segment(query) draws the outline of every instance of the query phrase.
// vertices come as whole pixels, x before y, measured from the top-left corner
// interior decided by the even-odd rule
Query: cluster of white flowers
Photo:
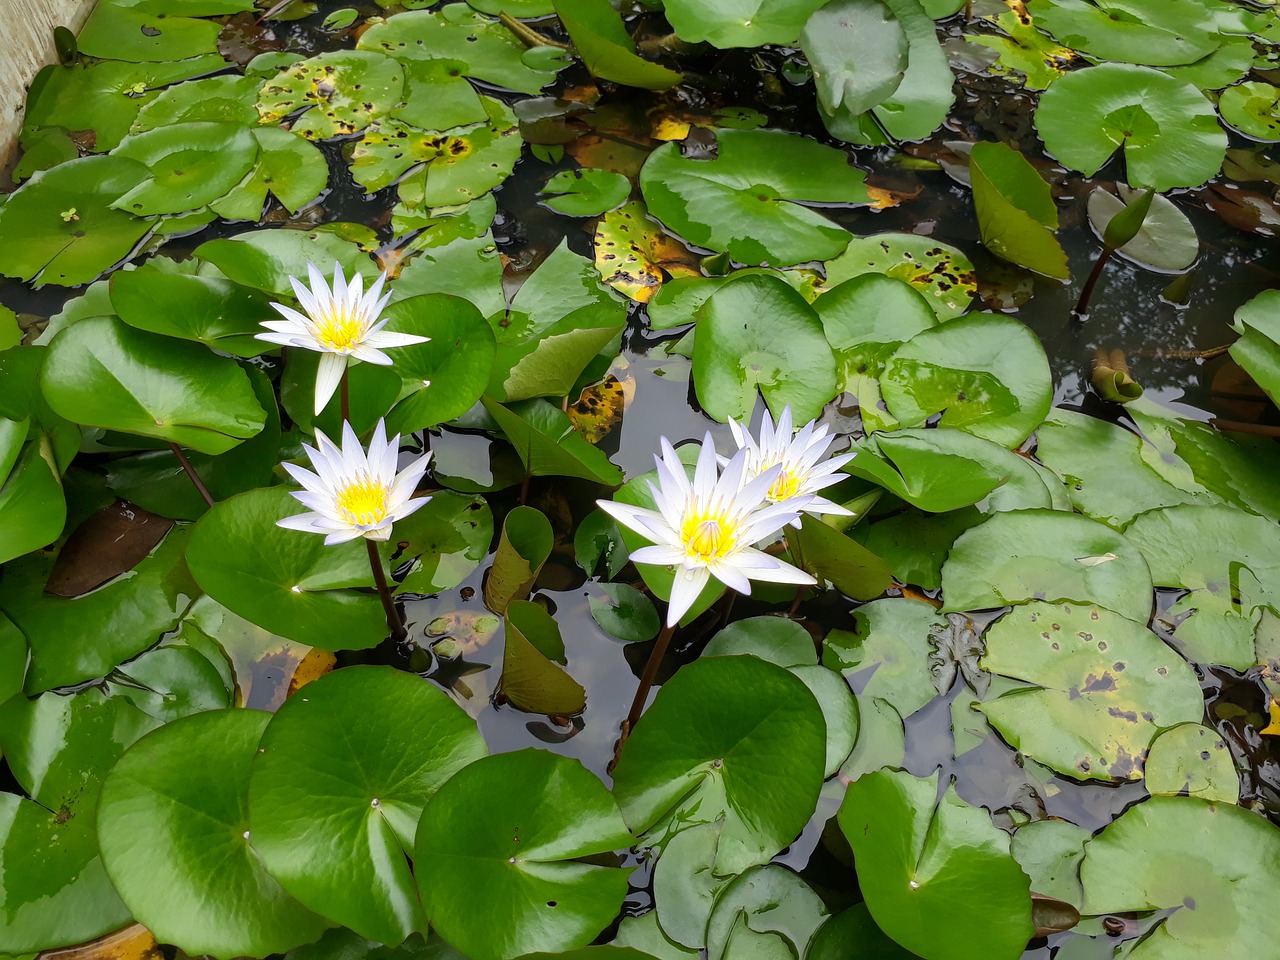
[[[854,456],[848,453],[822,461],[834,439],[825,427],[811,422],[793,434],[791,410],[786,407],[775,425],[766,411],[758,440],[733,419],[729,423],[739,449],[732,457],[717,457],[710,433],[704,438],[691,482],[671,443],[663,436],[661,457],[655,456],[659,483],[649,483],[658,510],[601,500],[598,505],[619,522],[654,542],[631,553],[632,561],[673,566],[675,571],[666,625],[675,626],[713,576],[738,592],[750,594],[752,579],[809,586],[815,582],[812,576],[754,546],[789,525],[798,527],[801,513],[849,514],[847,510],[817,493],[842,478],[838,470]]]
[[[363,537],[371,541],[388,540],[393,523],[418,509],[431,497],[412,497],[428,466],[430,451],[396,473],[400,435],[387,439],[384,420],[379,419],[366,454],[349,423],[343,420],[341,449],[317,428],[317,447],[303,446],[316,472],[287,463],[282,466],[305,489],[290,493],[311,511],[279,520],[280,527],[323,534],[328,545]],[[284,304],[270,304],[286,319],[262,322],[271,332],[256,335],[259,340],[321,352],[314,405],[318,415],[335,392],[352,358],[387,366],[393,361],[381,350],[424,342],[430,338],[382,330],[387,321],[379,319],[390,295],[380,296],[387,276],[382,273],[366,293],[359,273],[348,284],[339,265],[335,263],[332,290],[316,267],[308,263],[310,289],[289,278],[305,315]]]

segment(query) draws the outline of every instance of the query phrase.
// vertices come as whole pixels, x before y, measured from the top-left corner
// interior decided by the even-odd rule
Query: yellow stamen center
[[[706,515],[691,512],[684,521],[681,532],[681,538],[687,551],[693,559],[706,563],[723,558],[728,555],[735,549],[737,541],[736,522],[722,515]]]
[[[317,341],[328,349],[337,352],[347,352],[358,346],[366,331],[365,324],[359,315],[348,313],[326,315],[316,324],[315,337]]]
[[[790,472],[784,467],[768,491],[767,496],[770,500],[776,503],[789,499],[797,494],[800,486],[800,477]]]
[[[335,497],[335,505],[343,518],[354,525],[371,526],[381,522],[387,515],[388,488],[366,476],[362,476],[340,488]]]

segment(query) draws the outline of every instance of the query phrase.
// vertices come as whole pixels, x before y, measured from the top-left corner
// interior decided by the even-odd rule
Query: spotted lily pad
[[[1180,186],[1196,186],[1216,175],[1223,161],[1228,141],[1211,103],[1194,86],[1147,67],[1110,63],[1066,74],[1044,93],[1035,114],[1036,126],[1049,152],[1062,163],[1091,177],[1119,149],[1123,149],[1128,182],[1133,186],[1161,191]]]
[[[878,697],[891,704],[901,717],[909,717],[937,695],[930,666],[930,656],[933,651],[931,632],[947,625],[931,603],[910,599],[888,598],[874,601],[856,609],[854,631],[831,630],[823,644],[823,661],[827,666],[844,674],[860,697]]]
[[[848,245],[850,234],[805,205],[819,203],[857,204],[869,202],[862,171],[850,166],[842,153],[798,135],[764,130],[722,130],[715,133],[719,152],[714,159],[683,158],[676,143],[666,144],[652,153],[641,172],[640,183],[649,212],[688,242],[728,254],[740,263],[782,265],[834,258]]]
[[[1232,86],[1223,91],[1219,99],[1219,109],[1224,120],[1243,133],[1255,139],[1267,141],[1280,141],[1280,89],[1271,84],[1259,81],[1252,81]]]
[[[963,252],[947,244],[911,234],[895,234],[891,233],[853,239],[842,254],[826,263],[826,288],[832,288],[854,277],[872,273],[881,273],[909,284],[922,294],[940,321],[958,317],[968,309],[977,289],[977,277],[973,264]]]
[[[1126,531],[1126,537],[1142,552],[1150,566],[1152,579],[1157,585],[1182,588],[1189,591],[1160,615],[1176,626],[1173,635],[1184,646],[1189,657],[1199,662],[1224,664],[1242,670],[1252,665],[1254,632],[1263,609],[1280,610],[1280,533],[1273,522],[1228,505],[1198,505],[1184,504],[1152,510],[1138,516]]]
[[[597,224],[594,239],[595,263],[603,282],[636,301],[644,303],[650,302],[670,277],[701,277],[700,268],[694,263],[695,257],[687,247],[661,230],[640,201],[630,201],[615,210],[607,211]],[[603,170],[595,173],[621,177]]]
[[[631,190],[630,181],[621,174],[599,169],[563,170],[550,178],[540,192],[548,197],[541,202],[551,209],[570,216],[587,217],[599,215],[615,208],[625,201]]]
[[[293,131],[313,141],[358,132],[377,118],[390,112],[401,100],[404,81],[403,70],[398,62],[380,54],[361,49],[326,53],[293,64],[263,84],[256,107],[263,123],[277,123],[295,113],[302,112],[292,125]]]
[[[220,25],[211,21],[167,14],[175,12],[133,0],[101,0],[94,8],[77,37],[78,52],[93,57],[136,62],[175,60],[216,53]],[[205,4],[200,13],[226,13],[251,10],[253,5],[242,0],[233,0],[227,3]]]
[[[1280,834],[1265,819],[1234,805],[1180,797],[1154,797],[1132,807],[1086,844],[1081,874],[1085,895],[1082,912],[1094,915],[1157,911],[1153,929],[1128,952],[1129,960],[1193,960],[1210,956],[1265,955],[1271,948],[1269,931],[1256,922],[1280,894]]]
[[[983,669],[1021,682],[978,704],[994,727],[1019,751],[1076,779],[1124,780],[1141,778],[1148,745],[1161,729],[1201,719],[1204,706],[1198,680],[1187,663],[1143,625],[1103,608],[1082,604],[1060,605],[1032,602],[1007,613],[987,630]]]
[[[0,207],[0,273],[42,284],[52,283],[70,287],[88,282],[128,255],[151,227],[150,221],[111,207],[112,201],[149,178],[150,173],[144,164],[122,157],[108,156],[77,159],[35,174]]]
[[[1151,794],[1173,796],[1184,794],[1206,800],[1235,805],[1239,800],[1240,785],[1232,755],[1225,740],[1214,730],[1199,723],[1189,722],[1161,732],[1152,743],[1145,768],[1146,787]]]

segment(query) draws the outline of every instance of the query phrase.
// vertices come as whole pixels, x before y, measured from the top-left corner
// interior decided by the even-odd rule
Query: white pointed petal
[[[326,529],[315,524],[316,515],[311,513],[306,513],[282,518],[276,521],[276,525],[283,528],[312,533],[326,533]]]
[[[600,508],[618,522],[643,536],[650,537],[652,531],[669,527],[662,515],[649,509],[607,500],[596,501]]]
[[[315,473],[303,467],[285,461],[281,466],[292,478],[307,490],[322,494],[330,492],[331,485]]]
[[[356,528],[353,527],[348,530],[335,531],[327,535],[324,541],[326,545],[334,545],[354,540],[362,535]]]
[[[383,349],[395,348],[413,345],[431,341],[430,337],[379,330],[366,334],[362,341],[363,344],[376,348]]]
[[[317,416],[321,413],[338,388],[347,365],[346,357],[330,352],[326,352],[321,355],[317,371],[315,400],[314,411]]]
[[[816,583],[813,577],[801,570],[775,557],[751,547],[747,547],[734,554],[733,560],[734,566],[748,575],[752,580],[805,585],[812,585]]]
[[[803,511],[812,514],[821,514],[845,516],[854,516],[853,512],[841,505],[822,497],[813,497]]]
[[[391,519],[398,520],[403,518],[411,514],[429,502],[432,498],[429,496],[419,498],[411,499],[407,501],[395,511]]]
[[[351,352],[357,359],[377,365],[384,366],[389,366],[393,365],[393,359],[384,353],[362,342],[354,348]]]
[[[361,535],[370,540],[379,541],[385,541],[389,539],[392,531],[392,520],[389,518],[377,527],[365,529],[361,531]]]
[[[313,350],[321,349],[314,339],[302,334],[292,334],[282,333],[255,333],[253,338],[284,346],[290,346]]]
[[[689,569],[683,567],[676,570],[671,592],[666,621],[667,626],[672,627],[676,625],[684,614],[690,609],[709,580],[711,576],[705,567]]]
[[[693,494],[696,500],[703,503],[709,501],[716,491],[716,483],[719,478],[714,443],[711,433],[707,432],[704,437],[695,468],[693,484]]]
[[[428,468],[431,455],[429,451],[404,468],[394,479],[389,489],[388,498],[390,502],[398,502],[412,495]]]
[[[749,579],[739,568],[735,566],[732,559],[726,559],[708,564],[708,570],[712,575],[732,589],[746,595],[751,594],[751,584]]]
[[[290,334],[294,336],[301,336],[306,334],[301,330],[300,325],[290,320],[266,320],[260,322],[260,325],[272,331]]]
[[[630,558],[633,562],[663,565],[682,565],[686,557],[686,552],[679,547],[671,544],[657,544],[639,548],[630,554]]]

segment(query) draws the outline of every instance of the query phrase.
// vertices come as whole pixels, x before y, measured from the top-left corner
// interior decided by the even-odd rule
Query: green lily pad
[[[681,74],[638,56],[619,14],[607,0],[554,0],[555,11],[584,64],[593,76],[627,86],[653,90],[664,90],[682,82]]]
[[[582,713],[586,704],[586,691],[561,665],[565,660],[564,643],[554,618],[539,605],[528,600],[512,600],[506,610],[503,667],[500,690],[503,697],[514,707],[525,712],[567,717]]]
[[[843,673],[859,696],[879,698],[892,705],[901,717],[908,717],[938,695],[931,668],[931,656],[934,652],[931,632],[946,627],[947,623],[932,604],[917,600],[891,598],[874,601],[854,610],[855,627],[853,631],[832,630],[823,642],[823,661],[826,666]]]
[[[1025,824],[1015,831],[1011,843],[1011,852],[1031,881],[1031,887],[1038,893],[1053,897],[1079,908],[1083,900],[1083,891],[1079,879],[1080,862],[1084,854],[1084,847],[1091,834],[1088,830],[1067,821],[1058,819],[1045,819]]]
[[[137,161],[149,168],[151,176],[123,194],[110,205],[114,208],[140,216],[178,213],[202,207],[227,193],[251,170],[257,157],[258,145],[249,128],[236,123],[203,121],[175,124],[126,137],[113,151],[113,155]]]
[[[1140,513],[1149,509],[1183,503],[1213,503],[1214,496],[1198,484],[1176,484],[1149,465],[1146,452],[1150,447],[1141,436],[1114,424],[1056,407],[1037,429],[1037,457],[1060,476],[1073,507],[1089,517],[1117,528],[1122,527]]]
[[[505,960],[533,950],[571,950],[589,944],[614,918],[627,891],[627,870],[583,861],[634,843],[613,798],[596,777],[575,760],[533,749],[481,759],[459,772],[430,799],[421,815],[414,852],[415,874],[430,923],[451,944],[477,960]]]
[[[631,191],[630,181],[622,174],[605,170],[587,168],[561,171],[550,178],[540,192],[549,198],[542,201],[544,205],[557,212],[576,217],[589,217],[598,215],[614,209],[625,202]]]
[[[519,401],[505,406],[485,397],[482,402],[520,457],[529,475],[577,477],[613,486],[622,482],[622,471],[609,461],[605,453],[589,443],[574,428],[567,415],[557,407],[541,399]]]
[[[1269,822],[1239,807],[1192,798],[1154,797],[1129,809],[1088,842],[1080,874],[1086,894],[1082,912],[1095,915],[1153,911],[1168,912],[1154,922],[1154,929],[1128,952],[1130,960],[1192,960],[1209,956],[1265,955],[1271,943],[1267,931],[1256,922],[1280,893],[1280,836]]]
[[[354,666],[322,676],[283,704],[263,734],[249,779],[249,818],[252,843],[267,870],[289,894],[319,913],[371,939],[396,944],[426,924],[407,859],[424,805],[452,776],[488,752],[473,722],[444,692],[415,675],[380,666]]]
[[[209,240],[195,249],[194,257],[215,265],[229,280],[282,297],[295,298],[290,279],[307,277],[307,263],[324,264],[323,272],[330,276],[333,263],[341,264],[345,277],[350,279],[357,273],[364,277],[366,288],[380,273],[373,262],[357,244],[326,230],[305,231],[280,229],[251,231],[231,237]]]
[[[175,124],[197,121],[227,122],[244,126],[254,126],[259,121],[255,105],[261,83],[257,78],[237,75],[223,75],[176,84],[163,91],[140,110],[130,132],[135,134]]]
[[[806,960],[845,960],[848,956],[848,944],[858,943],[858,960],[917,960],[916,955],[908,951],[893,940],[878,927],[864,903],[860,903],[828,918],[815,933],[805,956]]]
[[[654,869],[653,890],[655,909],[664,934],[683,946],[699,950],[707,945],[707,924],[717,895],[733,877],[716,875],[714,868],[722,825],[715,821],[681,830],[666,843]]]
[[[888,233],[853,239],[842,254],[826,263],[826,287],[833,288],[854,277],[870,274],[883,274],[909,284],[922,294],[940,320],[949,320],[966,312],[977,290],[977,276],[973,264],[963,252],[944,243],[916,235]],[[918,332],[907,327],[903,333]]]
[[[375,595],[350,589],[373,585],[365,547],[357,541],[325,547],[322,537],[275,526],[276,519],[303,512],[302,506],[282,489],[256,489],[215,505],[196,525],[186,557],[193,576],[205,591],[234,612],[280,636],[327,649],[356,649],[376,645],[387,632],[381,605]]]
[[[905,759],[905,730],[902,718],[889,702],[873,697],[857,697],[860,728],[860,735],[852,751],[840,769],[840,779],[852,782],[869,773],[889,767],[901,767]]]
[[[158,723],[122,698],[107,696],[95,688],[74,695],[46,694],[33,701],[15,696],[0,708],[0,749],[14,778],[32,799],[0,792],[0,862],[4,869],[6,897],[0,912],[0,948],[11,954],[24,954],[91,939],[129,923],[129,913],[107,878],[99,854],[95,823],[100,782],[124,750]]]
[[[93,131],[93,151],[103,152],[113,149],[129,132],[141,108],[157,97],[155,90],[169,84],[225,69],[226,61],[213,53],[189,59],[155,63],[129,63],[117,60],[109,60],[89,65],[48,66],[41,70],[31,85],[24,121],[24,138],[37,130],[56,127],[73,131]]]
[[[250,764],[271,715],[251,710],[218,710],[174,722],[140,741],[115,765],[105,781],[98,809],[99,839],[108,873],[132,911],[158,938],[187,950],[220,956],[261,955],[285,950],[316,938],[328,923],[288,896],[260,862],[250,841],[247,794]]]
[[[828,260],[840,254],[851,240],[848,232],[809,208],[806,204],[835,203],[850,205],[869,201],[862,171],[849,165],[841,152],[794,134],[762,130],[717,130],[718,153],[715,159],[682,158],[675,143],[664,144],[652,153],[640,173],[640,184],[649,212],[689,243],[726,253],[739,263],[784,266],[812,260]]]
[[[515,401],[544,396],[569,397],[580,376],[597,357],[607,353],[611,357],[616,352],[618,340],[625,326],[625,314],[620,304],[602,303],[579,308],[526,340],[500,343],[495,354],[493,369],[485,392],[492,400]]]
[[[1058,229],[1058,215],[1049,186],[1021,154],[1005,143],[975,143],[971,152],[969,170],[979,225],[984,246],[1001,258],[1046,276],[1064,280],[1069,277],[1066,255],[1053,233]]]
[[[853,118],[882,103],[899,88],[907,71],[909,42],[902,25],[890,8],[879,0],[839,0],[816,11],[808,18],[798,42],[813,70],[819,105],[825,118],[840,110]]]
[[[665,14],[680,39],[693,43],[705,41],[719,48],[756,47],[768,44],[794,45],[809,17],[824,4],[819,0],[704,0],[668,0],[664,5]]]
[[[1053,381],[1040,339],[1022,323],[999,314],[972,314],[920,332],[887,359],[879,384],[890,414],[907,427],[916,427],[938,414],[940,427],[954,427],[1011,448],[1021,443],[1043,419],[1052,405]]]
[[[110,277],[111,304],[120,320],[138,329],[199,342],[221,351],[244,357],[256,356],[272,347],[254,338],[255,334],[262,331],[261,322],[278,315],[270,307],[271,299],[261,291],[221,279],[172,272],[151,261],[132,271],[118,271]]]
[[[290,129],[312,141],[359,132],[376,119],[389,113],[401,101],[404,83],[403,69],[394,59],[366,50],[331,51],[291,64],[278,74],[267,79],[261,88],[257,106],[260,122],[278,123],[296,112],[302,112]]]
[[[1204,708],[1198,680],[1187,663],[1142,624],[1090,605],[1057,605],[1033,602],[1008,612],[988,629],[982,668],[1022,683],[978,704],[991,723],[1014,748],[1062,773],[1079,779],[1124,780],[1140,779],[1148,745],[1160,729],[1200,719]]]
[[[1152,608],[1152,578],[1143,555],[1135,544],[1108,527],[1083,517],[1060,511],[1037,509],[998,513],[960,535],[942,569],[944,612],[992,608],[1033,599],[1098,604],[1138,622],[1146,623]]]
[[[899,24],[907,44],[906,63],[900,81],[888,97],[864,113],[856,114],[845,109],[827,110],[820,97],[819,106],[824,124],[833,135],[852,143],[877,145],[906,140],[919,140],[928,136],[944,122],[954,101],[953,88],[954,78],[947,57],[940,46],[933,19],[918,0],[881,0]],[[813,29],[822,29],[827,11],[818,11]]]
[[[1279,403],[1280,391],[1280,291],[1264,290],[1242,306],[1235,313],[1233,327],[1242,336],[1230,348],[1231,357],[1245,370],[1274,402]]]
[[[443,59],[439,60],[402,60],[405,70],[405,91],[403,100],[391,113],[391,117],[418,128],[443,131],[466,125],[484,122],[488,114],[481,97],[465,76],[466,64],[460,61]]]
[[[442,490],[433,493],[429,502],[396,524],[394,537],[380,546],[380,551],[396,574],[395,593],[429,594],[451,589],[467,578],[486,556],[493,538],[493,516],[484,498]]]
[[[1148,67],[1109,63],[1063,75],[1042,95],[1034,120],[1047,149],[1060,163],[1090,176],[1098,171],[1117,149],[1123,149],[1127,180],[1132,186],[1162,191],[1179,186],[1198,186],[1220,170],[1228,143],[1212,105],[1197,88]]]
[[[328,185],[328,166],[323,154],[309,141],[291,132],[275,127],[262,127],[251,131],[259,147],[254,167],[229,193],[210,204],[210,210],[222,218],[230,220],[258,220],[261,216],[269,192],[291,213],[295,213],[318,198]]]
[[[162,8],[158,10],[134,0],[100,0],[77,35],[77,45],[80,53],[97,58],[137,62],[178,60],[217,52],[217,39],[221,29],[219,24],[186,16],[166,15],[177,11]],[[243,3],[221,4],[224,9],[209,10],[218,13],[252,9]]]
[[[72,287],[91,280],[129,254],[151,227],[150,221],[110,208],[111,202],[149,177],[148,168],[135,161],[115,156],[76,159],[31,176],[0,208],[0,272],[42,285],[49,283]]]
[[[202,346],[136,330],[112,318],[101,317],[84,320],[60,334],[50,348],[41,379],[41,389],[53,410],[73,421],[173,442],[210,455],[220,454],[262,431],[266,418],[245,373],[233,360],[213,355]]]
[[[1212,729],[1197,722],[1188,722],[1163,731],[1152,741],[1145,769],[1145,784],[1150,794],[1173,796],[1184,794],[1205,800],[1234,805],[1239,800],[1240,786],[1234,762],[1225,740]]]
[[[1243,670],[1252,665],[1254,631],[1264,608],[1280,610],[1280,534],[1273,522],[1228,505],[1198,505],[1184,504],[1152,510],[1138,516],[1126,531],[1126,538],[1140,550],[1150,566],[1152,580],[1159,586],[1177,587],[1190,591],[1160,615],[1174,627],[1173,633],[1189,657],[1197,662],[1222,664]]]
[[[1116,253],[1145,268],[1163,272],[1179,272],[1191,266],[1199,254],[1199,242],[1194,226],[1172,201],[1158,194],[1151,197],[1151,207],[1135,236],[1116,249]],[[1088,203],[1089,220],[1098,236],[1104,236],[1108,223],[1137,198],[1137,192],[1120,186],[1121,200],[1099,186],[1090,193]]]
[[[163,634],[173,628],[197,591],[182,561],[189,535],[185,529],[176,528],[133,570],[80,597],[70,598],[48,595],[43,591],[56,557],[52,552],[31,554],[8,563],[0,587],[0,608],[26,636],[32,650],[25,688],[28,695],[101,677],[115,666],[155,644]]]
[[[1255,139],[1272,142],[1280,140],[1280,90],[1272,84],[1259,81],[1252,81],[1228,87],[1219,97],[1218,104],[1223,120],[1246,135]]]
[[[8,617],[0,612],[0,705],[21,691],[29,663],[29,652],[26,639],[21,632]]]
[[[719,874],[737,873],[751,865],[767,861],[797,835],[815,805],[823,774],[826,735],[820,707],[805,685],[786,670],[754,657],[713,657],[687,665],[665,684],[632,732],[614,773],[614,792],[629,824],[639,833],[669,819],[685,824],[724,820],[715,868]]]
[[[371,26],[361,34],[358,45],[360,51],[377,51],[402,61],[451,60],[462,64],[465,76],[533,96],[554,79],[561,64],[530,64],[524,56],[526,48],[517,37],[498,22],[469,10],[462,4],[449,4],[437,11],[411,11],[398,14]]]
[[[801,517],[801,529],[788,537],[795,564],[815,576],[819,582],[829,582],[844,595],[857,600],[874,600],[892,586],[892,574],[888,565],[859,542],[817,517],[805,515]]]
[[[753,867],[736,877],[719,892],[707,924],[707,953],[709,960],[731,960],[742,957],[768,956],[780,946],[779,956],[806,956],[806,948],[814,933],[828,915],[827,909],[816,892],[798,876],[780,865],[767,864]]]
[[[776,417],[789,405],[798,424],[816,418],[836,393],[834,357],[815,312],[789,284],[774,275],[746,274],[733,279],[716,290],[700,308],[693,371],[698,400],[707,414],[722,422],[730,418],[748,420],[760,391]]]
[[[620,923],[615,937],[610,945],[629,950],[642,951],[644,957],[652,957],[656,960],[698,960],[701,956],[701,950],[687,948],[667,937],[662,930],[658,922],[656,910],[652,910],[639,916],[625,916]]]
[[[121,696],[150,716],[165,724],[196,713],[232,707],[231,682],[203,652],[185,644],[169,643],[151,649],[133,660],[119,666],[104,678],[104,689],[112,695]]]
[[[642,592],[628,584],[618,583],[602,583],[597,586],[603,594],[602,598],[591,597],[589,601],[590,612],[594,620],[605,632],[618,639],[628,642],[643,642],[653,639],[659,632],[661,625],[659,615],[651,600]]]
[[[53,451],[47,440],[35,438],[29,443],[23,444],[29,422],[0,419],[0,545],[0,564],[53,542],[61,532],[66,520],[67,509],[60,478],[53,460]],[[3,436],[10,432],[8,451]]]
[[[1069,47],[1083,51],[1101,60],[1156,66],[1189,64],[1211,54],[1221,42],[1212,14],[1202,3],[1186,0],[1108,0],[1100,7],[1080,0],[1030,0],[1026,9],[1041,28]]]
[[[862,776],[850,785],[837,819],[854,852],[859,883],[875,923],[906,949],[935,960],[988,960],[1020,957],[1033,932],[1028,880],[1009,852],[1009,836],[992,824],[987,811],[964,804],[951,785],[939,798],[937,774],[923,780],[899,771],[880,771]],[[973,910],[974,891],[981,891],[982,910]]]
[[[737,621],[729,624],[715,634],[703,650],[702,657],[742,655],[749,654],[786,668],[815,665],[814,639],[805,628],[795,621],[768,616],[760,616]]]
[[[554,545],[554,537],[550,522],[544,514],[534,508],[522,505],[515,508],[504,518],[501,537],[495,554],[494,563],[484,584],[484,604],[491,610],[501,615],[512,601],[526,597]]]

